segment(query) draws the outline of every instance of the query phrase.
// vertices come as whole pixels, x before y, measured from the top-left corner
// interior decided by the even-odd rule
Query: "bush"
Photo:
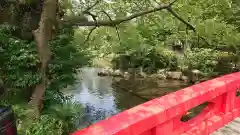
[[[56,37],[50,43],[53,54],[51,62],[48,67],[49,67],[48,73],[49,79],[51,82],[50,86],[47,88],[50,90],[58,91],[66,87],[75,83],[76,77],[75,79],[77,72],[78,74],[78,69],[84,66],[89,64],[90,56],[87,54],[82,50],[72,43],[74,34],[73,28],[65,27],[58,32]]]
[[[24,97],[30,93],[31,96],[31,90],[29,90],[29,89],[40,81],[40,75],[38,71],[40,62],[37,55],[36,48],[34,42],[21,40],[21,39],[14,36],[13,37],[13,32],[14,32],[16,28],[6,25],[0,25],[0,63],[1,61],[0,68],[0,78],[2,81],[4,86],[8,88],[8,95],[7,99],[10,100],[15,100],[19,98]],[[17,98],[13,98],[13,96],[18,96]]]
[[[69,85],[74,84],[78,70],[81,67],[88,64],[88,57],[82,50],[77,48],[72,42],[73,38],[73,28],[65,27],[58,32],[55,38],[50,43],[52,51],[52,58],[49,65],[47,73],[49,82],[49,85],[45,94],[43,115],[41,115],[39,119],[33,120],[26,116],[31,110],[27,109],[27,104],[30,97],[35,86],[41,79],[39,74],[40,64],[36,49],[36,45],[34,41],[25,41],[14,35],[16,28],[8,25],[0,25],[0,66],[0,80],[2,80],[3,84],[8,90],[7,94],[3,99],[1,96],[1,104],[9,104],[13,105],[16,112],[19,131],[27,135],[44,135],[67,134],[75,128],[74,118],[80,115],[77,113],[81,112],[81,106],[70,102],[66,102],[69,98],[64,97],[60,90]]]
[[[186,66],[190,69],[197,69],[205,73],[210,74],[223,74],[228,73],[232,71],[232,63],[235,61],[236,57],[233,53],[218,51],[210,49],[200,48],[195,48],[191,50],[189,50],[185,53],[184,62]]]
[[[167,68],[171,70],[176,70],[178,66],[177,58],[173,51],[172,52],[168,50],[156,50],[155,48],[151,48],[143,52],[144,51],[133,51],[133,52],[129,54],[125,54],[117,55],[118,56],[114,58],[112,62],[116,69],[123,69],[125,70],[129,68],[143,68],[143,71],[151,73],[153,73],[157,71],[159,69]]]
[[[77,118],[81,118],[83,110],[81,105],[72,102],[68,100],[67,100],[62,103],[56,103],[46,110],[42,114],[39,119],[35,119],[35,120],[31,119],[26,115],[33,110],[28,109],[26,105],[15,105],[14,107],[15,113],[16,111],[17,125],[19,134],[30,135],[67,135],[72,132],[76,130],[77,130],[77,126],[75,123]]]
[[[39,72],[40,68],[40,62],[37,54],[35,42],[31,41],[26,41],[14,36],[14,32],[16,28],[11,26],[5,25],[0,25],[0,37],[1,35],[0,44],[0,62],[1,60],[0,69],[0,78],[3,82],[6,87],[13,92],[10,96],[22,94],[18,97],[22,97],[27,100],[31,94],[34,87],[41,79]],[[72,42],[74,34],[73,33],[73,28],[65,27],[58,32],[54,40],[51,41],[50,44],[52,51],[52,58],[49,65],[48,74],[48,79],[50,83],[48,89],[49,90],[59,91],[60,90],[68,85],[74,84],[75,80],[75,76],[79,68],[83,66],[88,64],[89,59],[86,54],[75,46]]]
[[[161,53],[164,57],[166,63],[166,67],[164,68],[167,68],[173,71],[177,70],[178,68],[179,62],[178,64],[178,59],[176,53],[175,53],[172,51],[166,50],[162,50],[164,51],[160,51],[160,55]]]

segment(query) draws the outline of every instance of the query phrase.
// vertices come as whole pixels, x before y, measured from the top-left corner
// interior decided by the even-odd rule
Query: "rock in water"
[[[181,79],[182,81],[187,82],[188,81],[188,77],[186,76],[182,76]]]
[[[172,79],[177,79],[177,80],[181,79],[182,75],[182,72],[178,72],[174,71],[176,72],[167,72],[167,78]]]

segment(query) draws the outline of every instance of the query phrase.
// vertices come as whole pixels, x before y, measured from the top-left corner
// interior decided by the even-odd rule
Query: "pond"
[[[69,88],[65,94],[73,96],[73,100],[80,103],[84,106],[85,110],[84,116],[80,118],[78,122],[79,128],[83,128],[88,126],[96,122],[104,119],[120,112],[145,102],[150,98],[147,99],[127,91],[122,88],[129,84],[125,83],[118,83],[119,87],[113,84],[120,78],[109,77],[111,76],[102,77],[98,76],[98,72],[102,69],[96,68],[83,68],[78,76],[78,80],[77,84],[73,87]],[[182,88],[186,86],[182,82],[174,80],[161,80],[153,87],[148,85],[144,87],[145,89],[144,91],[150,87],[151,93],[155,86],[155,90],[166,92],[167,91],[171,92]],[[157,83],[147,83],[151,85],[155,85]],[[138,82],[137,86],[142,87]],[[161,96],[160,94],[156,97]],[[135,86],[134,88],[138,89]],[[154,96],[151,97],[154,98]]]

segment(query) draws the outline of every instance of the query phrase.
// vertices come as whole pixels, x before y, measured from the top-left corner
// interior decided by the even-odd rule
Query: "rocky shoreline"
[[[183,81],[187,83],[187,82],[192,83],[198,83],[203,81],[208,80],[208,78],[204,76],[202,72],[198,70],[193,70],[183,73],[185,72],[179,71],[169,71],[166,69],[162,69],[157,71],[157,73],[149,74],[147,74],[143,72],[135,72],[133,73],[128,71],[114,70],[110,68],[104,68],[100,71],[98,72],[98,76],[106,76],[119,77],[123,78],[127,80],[132,77],[134,76],[136,78],[153,78],[161,80],[179,80]]]

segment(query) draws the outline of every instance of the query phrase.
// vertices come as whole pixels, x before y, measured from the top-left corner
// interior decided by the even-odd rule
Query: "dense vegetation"
[[[34,121],[29,120],[28,116],[31,111],[25,104],[30,101],[33,90],[37,83],[39,83],[41,79],[39,72],[40,61],[37,55],[35,42],[23,40],[13,35],[17,28],[7,25],[1,25],[1,52],[0,56],[2,62],[0,66],[1,72],[1,79],[4,83],[4,87],[7,91],[1,99],[1,104],[12,104],[17,114],[19,131],[29,135],[34,134],[38,135],[59,133],[57,134],[66,134],[74,129],[74,123],[73,118],[81,116],[81,106],[70,101],[69,97],[64,97],[60,90],[70,85],[73,85],[79,68],[87,64],[89,57],[83,52],[70,42],[73,40],[74,33],[73,29],[66,27],[57,33],[56,37],[50,42],[50,45],[53,53],[51,62],[48,66],[48,78],[51,83],[47,86],[47,90],[45,94],[43,110],[42,114],[38,120]],[[28,126],[29,123],[32,126]]]
[[[103,59],[111,62],[112,68],[124,70],[134,69],[143,69],[142,71],[148,73],[155,73],[160,69],[166,69],[174,71],[179,71],[197,69],[209,76],[217,76],[239,70],[240,30],[240,8],[239,10],[240,2],[237,0],[178,0],[172,1],[164,0],[160,2],[152,0],[118,0],[114,1],[108,0],[98,0],[94,1],[86,0],[1,0],[0,5],[1,12],[0,17],[0,83],[2,96],[0,102],[2,104],[11,104],[16,112],[19,132],[29,135],[42,135],[67,134],[76,129],[73,119],[81,116],[82,105],[70,102],[70,97],[65,97],[61,91],[69,85],[74,85],[78,69],[84,66],[89,66],[92,61]]]
[[[93,32],[88,46],[93,46],[94,50],[98,50],[99,56],[108,57],[114,61],[113,66],[117,66],[117,68],[122,68],[119,63],[124,62],[124,65],[133,64],[123,68],[138,68],[139,66],[144,67],[153,71],[157,69],[169,68],[172,70],[176,70],[186,68],[197,69],[205,73],[213,75],[225,74],[233,71],[238,61],[239,39],[239,33],[237,21],[238,9],[236,9],[237,1],[200,1],[182,0],[175,3],[172,9],[176,12],[176,16],[173,16],[167,11],[158,12],[156,13],[141,17],[139,19],[132,22],[119,25],[117,31],[113,28],[100,28]],[[99,34],[104,36],[99,38]],[[218,68],[224,66],[227,68]]]

